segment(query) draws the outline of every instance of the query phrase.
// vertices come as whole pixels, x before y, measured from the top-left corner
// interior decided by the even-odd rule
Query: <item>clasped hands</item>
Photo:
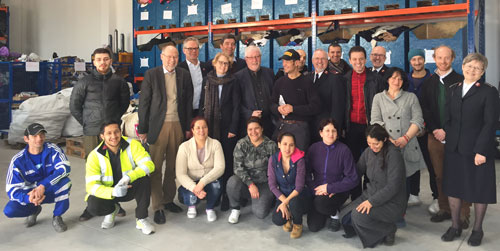
[[[29,198],[29,202],[35,204],[33,205],[37,206],[41,205],[44,200],[46,196],[44,195],[45,191],[45,186],[43,185],[38,185],[37,187],[29,192],[28,191]]]
[[[278,106],[278,110],[282,115],[286,116],[293,112],[293,106],[289,104],[284,104],[286,105],[282,105]]]

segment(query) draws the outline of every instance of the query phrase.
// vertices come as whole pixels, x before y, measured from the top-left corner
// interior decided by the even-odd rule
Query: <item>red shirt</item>
[[[352,85],[351,94],[351,100],[352,106],[350,114],[350,118],[351,122],[361,124],[367,124],[366,112],[364,94],[364,86],[366,78],[366,69],[360,74],[354,71],[352,72],[352,76],[351,87]]]

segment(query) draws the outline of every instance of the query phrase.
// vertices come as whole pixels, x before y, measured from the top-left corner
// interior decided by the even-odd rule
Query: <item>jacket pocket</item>
[[[411,162],[418,162],[420,159],[421,155],[420,148],[415,144],[411,144],[406,147],[405,147],[403,155],[404,159]]]

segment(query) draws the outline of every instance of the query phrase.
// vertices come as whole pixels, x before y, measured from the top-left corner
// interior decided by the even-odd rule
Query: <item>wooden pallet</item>
[[[86,155],[83,143],[83,137],[76,137],[72,138],[66,138],[66,154],[72,156],[79,157],[83,159],[84,159]]]

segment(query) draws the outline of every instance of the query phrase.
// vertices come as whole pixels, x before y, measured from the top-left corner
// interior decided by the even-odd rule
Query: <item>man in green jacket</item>
[[[86,164],[86,189],[87,193],[86,200],[88,204],[86,209],[94,216],[105,216],[101,226],[103,229],[113,228],[116,215],[120,208],[117,202],[123,202],[135,199],[137,203],[136,214],[136,228],[141,230],[145,234],[150,234],[154,232],[155,228],[147,219],[150,200],[151,187],[149,175],[154,171],[154,165],[149,155],[140,142],[122,136],[118,122],[104,122],[101,128],[100,136],[103,141],[100,145],[89,154]]]

